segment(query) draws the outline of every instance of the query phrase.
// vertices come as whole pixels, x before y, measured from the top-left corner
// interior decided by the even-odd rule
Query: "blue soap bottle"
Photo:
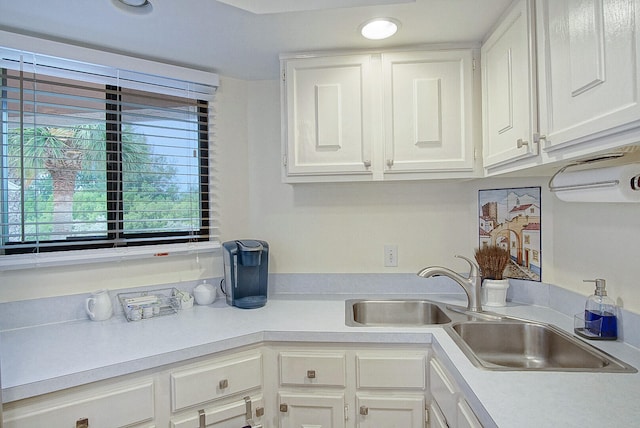
[[[593,295],[589,296],[585,305],[585,330],[589,338],[609,340],[617,340],[617,321],[618,309],[612,299],[607,296],[606,288],[606,280],[598,278],[594,280],[584,280],[584,282],[594,282],[596,287]]]

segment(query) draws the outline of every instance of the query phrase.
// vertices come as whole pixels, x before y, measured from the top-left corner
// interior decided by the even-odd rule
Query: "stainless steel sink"
[[[424,300],[346,300],[345,322],[348,326],[421,326],[437,324],[446,324],[452,321],[443,310],[435,303]]]
[[[637,372],[637,370],[627,364],[551,325],[539,323],[505,319],[498,321],[468,321],[452,324],[448,329],[456,342],[475,365],[490,370],[579,371],[610,372]]]

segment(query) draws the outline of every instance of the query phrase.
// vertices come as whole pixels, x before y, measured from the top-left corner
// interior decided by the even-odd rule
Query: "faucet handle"
[[[459,255],[455,255],[455,257],[460,258],[468,262],[470,266],[469,278],[476,277],[480,276],[479,275],[479,267],[474,260],[468,258],[464,256]]]

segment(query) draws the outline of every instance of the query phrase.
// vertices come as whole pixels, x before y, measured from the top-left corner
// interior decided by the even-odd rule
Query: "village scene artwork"
[[[510,261],[505,273],[505,278],[526,279],[536,281],[541,281],[541,191],[540,187],[516,188],[484,190],[479,190],[479,244],[480,248],[491,245],[496,245],[510,251]]]

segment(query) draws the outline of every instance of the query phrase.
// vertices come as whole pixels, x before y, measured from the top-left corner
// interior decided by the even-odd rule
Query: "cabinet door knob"
[[[288,405],[284,403],[279,405],[279,411],[284,413],[288,412]]]
[[[89,419],[87,418],[81,418],[76,421],[76,423],[75,427],[78,428],[89,428]]]
[[[219,381],[219,389],[223,389],[228,388],[229,384],[227,379],[223,379]]]
[[[518,139],[517,142],[517,148],[522,148],[524,146],[529,144],[529,142],[527,141],[521,140],[523,139]]]
[[[308,370],[307,373],[307,377],[308,379],[312,379],[316,378],[316,371],[314,370]]]
[[[359,413],[360,415],[367,416],[368,414],[368,407],[366,406],[360,406]]]
[[[545,135],[541,135],[538,133],[533,133],[533,137],[534,143],[538,143],[542,140],[545,140],[546,142],[547,136]]]
[[[371,160],[364,160],[363,163],[365,167],[366,168],[370,168],[372,163],[371,164]]]
[[[386,164],[388,168],[391,168],[393,166],[394,162],[394,160],[392,159],[387,159]]]

